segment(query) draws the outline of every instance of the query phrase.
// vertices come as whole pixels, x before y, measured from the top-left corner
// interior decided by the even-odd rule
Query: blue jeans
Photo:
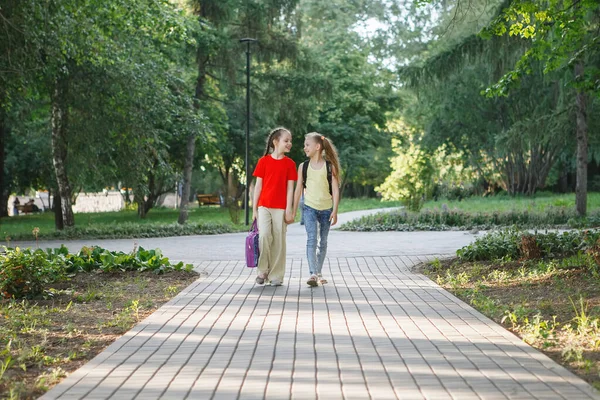
[[[310,274],[320,274],[325,258],[327,250],[327,239],[331,223],[329,219],[333,209],[323,210],[316,210],[304,204],[303,211],[305,223],[305,227],[307,234],[307,257],[309,265]]]

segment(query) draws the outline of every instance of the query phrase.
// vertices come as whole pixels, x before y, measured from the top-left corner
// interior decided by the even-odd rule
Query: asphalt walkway
[[[419,399],[600,399],[589,385],[443,289],[424,276],[410,270],[417,263],[446,255],[472,241],[474,236],[465,232],[359,233],[331,231],[326,266],[328,284],[312,289],[305,284],[308,274],[304,253],[304,234],[300,225],[291,225],[288,231],[288,262],[284,287],[258,286],[254,284],[255,272],[243,264],[243,234],[137,240],[144,247],[159,247],[172,259],[195,263],[202,277],[46,394],[43,399]],[[105,248],[131,250],[134,241],[93,241]],[[75,251],[86,242],[68,243]]]

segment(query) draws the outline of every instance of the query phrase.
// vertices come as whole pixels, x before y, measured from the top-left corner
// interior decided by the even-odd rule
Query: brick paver
[[[254,285],[254,272],[238,261],[204,261],[199,267],[206,274],[45,395],[43,399],[332,399],[584,399],[599,398],[586,383],[423,276],[409,271],[412,265],[436,256],[404,256],[329,258],[324,268],[330,283],[314,289],[306,287],[307,267],[303,258],[289,258],[285,285],[280,287]]]

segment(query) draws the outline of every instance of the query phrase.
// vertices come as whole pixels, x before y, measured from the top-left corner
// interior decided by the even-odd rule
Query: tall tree
[[[531,42],[531,46],[516,64],[514,70],[504,75],[498,83],[488,90],[489,95],[504,94],[518,83],[531,70],[530,63],[540,60],[544,65],[546,72],[569,68],[572,72],[574,86],[577,93],[575,102],[576,112],[577,168],[576,208],[579,215],[585,215],[587,210],[587,171],[588,155],[587,104],[585,97],[589,94],[600,95],[596,82],[600,75],[600,69],[593,65],[587,65],[586,61],[598,55],[598,28],[600,21],[600,4],[593,0],[544,1],[540,0],[512,0],[497,18],[491,24],[489,32],[498,35],[508,35],[520,37]]]
[[[258,39],[256,49],[258,61],[270,62],[274,60],[294,57],[296,44],[293,35],[286,31],[286,25],[293,12],[298,0],[287,0],[275,2],[236,0],[219,1],[215,0],[193,0],[191,3],[193,11],[197,16],[201,26],[196,57],[198,74],[196,80],[195,96],[197,108],[207,110],[208,115],[223,114],[220,106],[213,103],[227,102],[226,95],[235,93],[236,97],[230,100],[238,101],[239,90],[236,80],[239,75],[236,71],[241,63],[242,48],[238,40],[246,36]],[[205,126],[215,134],[211,148],[219,153],[212,157],[218,164],[226,191],[225,196],[227,203],[237,204],[239,193],[239,178],[233,174],[240,155],[241,145],[238,134],[241,130],[233,126],[228,126],[221,120],[212,120]],[[196,145],[195,136],[190,135],[187,142],[184,172],[184,185],[178,222],[182,225],[187,219],[187,204],[189,199],[191,176]],[[216,136],[216,132],[225,134]]]

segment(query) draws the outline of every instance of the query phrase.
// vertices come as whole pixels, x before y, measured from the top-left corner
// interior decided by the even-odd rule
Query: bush
[[[456,251],[456,253],[459,259],[467,261],[490,260],[504,258],[517,259],[519,254],[519,244],[521,236],[521,232],[514,229],[509,229],[491,233],[476,239],[474,243],[468,245]]]
[[[447,230],[491,229],[500,227],[515,226],[523,228],[572,227],[600,226],[600,219],[597,214],[583,219],[576,218],[574,211],[568,211],[562,208],[549,208],[543,213],[524,211],[514,211],[483,213],[471,213],[459,210],[423,210],[417,213],[409,212],[403,210],[391,212],[385,212],[366,216],[343,225],[340,229],[350,231],[400,231],[423,230]]]
[[[600,236],[600,231],[594,230],[540,233],[531,234],[515,228],[510,228],[488,234],[475,240],[475,242],[457,250],[457,256],[463,261],[476,261],[506,259],[525,259],[566,256],[587,252],[591,254],[597,249]]]
[[[98,246],[88,247],[83,247],[77,254],[69,254],[66,248],[63,245],[60,249],[48,250],[49,257],[59,257],[64,258],[66,271],[70,273],[79,272],[89,272],[97,270],[104,272],[133,271],[151,271],[158,274],[173,270],[191,270],[193,265],[180,262],[172,265],[167,257],[163,257],[162,253],[159,249],[151,250],[146,250],[141,247],[131,253],[109,251]]]
[[[44,251],[40,250],[23,249],[17,248],[15,249],[7,249],[5,253],[0,256],[0,293],[3,298],[27,298],[35,296],[41,293],[47,284],[64,278],[64,263],[59,259],[49,259]]]
[[[76,254],[70,254],[63,244],[61,247],[47,250],[15,249],[6,248],[5,253],[0,256],[0,292],[2,298],[29,298],[43,293],[47,284],[63,279],[75,273],[98,271],[108,273],[126,271],[151,271],[157,274],[161,274],[170,271],[177,271],[182,270],[191,271],[194,265],[181,263],[172,264],[167,257],[164,257],[159,249],[147,250],[141,247],[129,253],[110,251],[97,246],[89,247],[84,247]]]

